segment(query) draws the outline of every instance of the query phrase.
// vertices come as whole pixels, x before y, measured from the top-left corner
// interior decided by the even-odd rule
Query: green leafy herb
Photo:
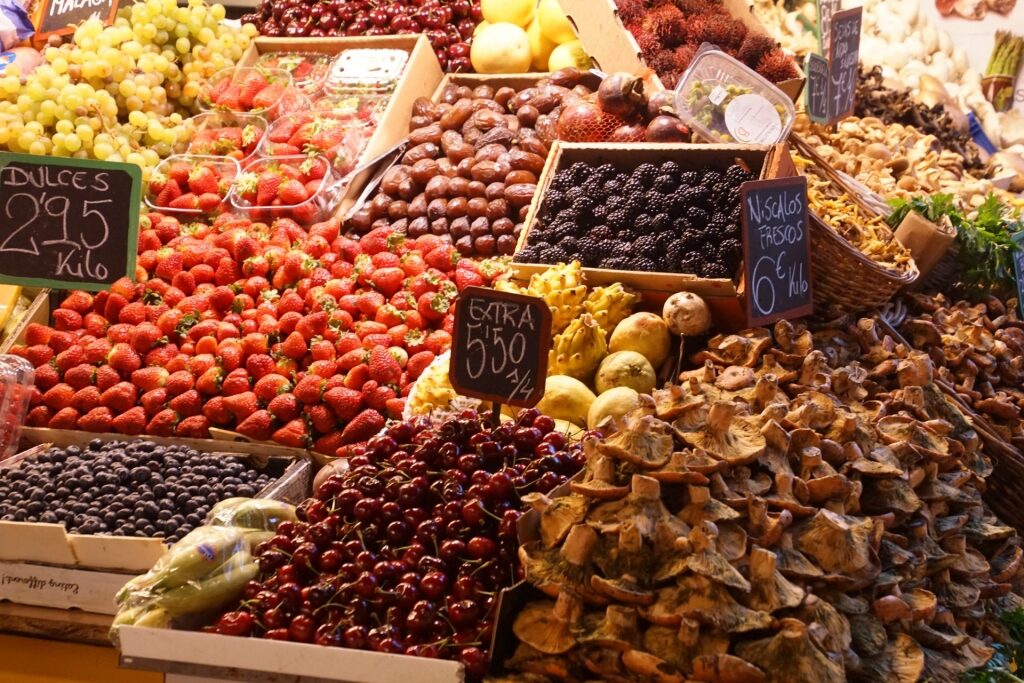
[[[994,645],[996,652],[985,666],[965,672],[962,678],[962,683],[1024,683],[1024,679],[1017,675],[1024,660],[1024,610],[1013,610],[1001,614],[999,618],[1006,630],[1009,637],[1008,642]]]

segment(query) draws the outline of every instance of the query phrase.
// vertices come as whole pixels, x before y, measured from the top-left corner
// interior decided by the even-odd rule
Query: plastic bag
[[[256,546],[274,536],[274,530],[281,521],[296,519],[294,507],[279,501],[264,499],[232,498],[217,504],[208,515],[207,524],[192,531],[177,543],[145,574],[131,579],[116,595],[118,610],[111,629],[111,638],[116,642],[118,628],[125,625],[158,628],[168,628],[172,622],[217,611],[239,599],[246,584],[258,575],[259,567],[252,553]]]
[[[25,8],[16,0],[0,0],[0,46],[6,50],[33,36],[35,32],[33,25]]]

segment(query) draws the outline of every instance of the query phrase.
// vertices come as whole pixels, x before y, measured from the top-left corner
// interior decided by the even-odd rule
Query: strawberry
[[[378,387],[366,393],[365,401],[368,407],[372,408],[382,413],[386,411],[387,402],[397,397],[396,391],[388,386],[378,386]]]
[[[259,110],[271,108],[280,100],[285,93],[286,84],[279,82],[275,82],[269,84],[261,90],[253,97],[252,104],[252,110]]]
[[[456,269],[454,276],[454,280],[457,287],[460,292],[471,286],[484,286],[486,282],[485,278],[477,272],[465,269]]]
[[[165,386],[170,374],[164,367],[147,367],[135,371],[131,373],[131,382],[143,392],[147,392]]]
[[[130,409],[135,406],[138,392],[137,388],[129,382],[121,382],[101,393],[99,401],[101,405],[108,408],[117,413],[122,413]]]
[[[450,349],[452,342],[451,334],[442,330],[434,330],[428,334],[425,343],[427,349],[437,355],[439,355]]]
[[[366,409],[360,413],[347,425],[343,431],[342,438],[343,442],[348,444],[367,439],[379,432],[385,426],[385,420],[377,411],[370,409]]]
[[[132,373],[141,367],[141,360],[137,352],[128,343],[117,343],[112,348],[107,357],[107,363],[116,370],[127,375]]]
[[[215,366],[207,369],[199,376],[195,383],[195,389],[201,393],[207,395],[215,395],[220,393],[224,375],[223,369]]]
[[[172,436],[179,417],[175,411],[168,408],[161,411],[154,415],[146,427],[145,431],[147,435],[167,437]]]
[[[82,328],[83,323],[83,319],[82,315],[75,311],[70,309],[59,308],[53,312],[54,322],[55,329],[59,331],[74,331]]]
[[[344,387],[351,389],[360,390],[364,383],[370,379],[370,373],[368,365],[363,364],[356,367],[349,371],[345,376]]]
[[[308,407],[305,413],[305,418],[312,428],[315,433],[327,433],[333,431],[338,425],[338,421],[335,415],[329,407],[322,404],[314,405]]]
[[[147,416],[145,410],[140,405],[129,409],[123,412],[113,419],[112,424],[113,430],[119,433],[133,436],[142,434],[146,427]]]
[[[300,180],[287,180],[281,184],[278,190],[278,197],[282,205],[287,206],[294,206],[302,203],[309,199],[309,194],[306,188]]]
[[[195,383],[195,379],[189,370],[181,370],[171,373],[167,380],[165,386],[169,396],[174,397],[192,389]]]
[[[295,386],[293,393],[298,400],[308,405],[311,405],[319,402],[326,385],[324,378],[313,374],[307,374]]]
[[[103,392],[121,382],[121,378],[118,372],[109,366],[103,365],[96,370],[95,384],[100,391]],[[38,385],[39,377],[38,370],[36,380]]]
[[[180,437],[202,439],[209,438],[209,432],[210,422],[204,415],[193,415],[187,417],[179,422],[175,429],[175,435]]]
[[[297,360],[303,359],[308,351],[306,341],[299,332],[293,332],[280,344],[279,352],[285,356],[292,359]]]
[[[265,172],[259,175],[256,184],[255,204],[259,206],[270,206],[271,202],[278,196],[278,188],[280,187],[282,179],[277,173]]]
[[[44,392],[48,390],[60,382],[60,378],[56,368],[48,364],[40,366],[35,369],[35,386]]]
[[[259,402],[255,393],[250,391],[225,398],[225,406],[240,423],[247,417],[259,409]]]
[[[146,353],[157,345],[167,343],[167,340],[161,329],[157,325],[147,322],[143,322],[136,326],[131,331],[129,338],[129,342],[132,347],[140,353]]]
[[[387,384],[396,382],[401,374],[401,368],[398,363],[385,347],[377,346],[370,350],[369,362],[370,378],[382,384]]]
[[[277,420],[283,423],[287,422],[299,416],[301,407],[295,395],[290,393],[283,393],[273,398],[268,404],[267,409]]]
[[[118,318],[118,323],[131,326],[139,325],[147,320],[147,313],[145,304],[140,301],[127,304],[119,313]],[[172,257],[168,256],[168,261],[172,262],[176,260]],[[108,328],[108,335],[111,333]]]
[[[58,355],[65,351],[70,350],[74,345],[76,341],[75,335],[68,331],[53,330],[49,340],[48,345],[56,351]]]
[[[245,75],[240,84],[238,99],[239,104],[246,109],[250,109],[254,107],[254,100],[259,93],[268,87],[269,83],[264,75],[255,69]]]
[[[435,322],[443,319],[450,306],[450,300],[445,296],[438,292],[427,292],[418,298],[417,305],[417,310],[423,317],[427,321]]]
[[[268,403],[277,395],[291,390],[292,384],[287,378],[279,374],[273,373],[264,376],[257,381],[253,388],[253,392],[261,402]]]
[[[239,423],[235,430],[240,434],[250,439],[257,441],[266,441],[270,440],[273,433],[273,416],[266,410],[257,410]]]
[[[408,358],[406,366],[406,371],[410,380],[414,380],[418,378],[427,367],[435,360],[435,355],[432,351],[426,350],[414,354]]]
[[[244,393],[250,391],[251,387],[250,377],[248,371],[243,368],[237,368],[229,372],[224,379],[221,388],[221,395],[226,397]]]
[[[246,360],[245,366],[251,377],[257,381],[267,375],[275,372],[275,364],[272,358],[265,353],[250,355]]]
[[[96,377],[96,368],[87,364],[80,364],[67,370],[64,374],[63,381],[76,390],[79,390],[87,386],[94,384]]]
[[[363,397],[362,392],[342,387],[331,388],[323,394],[323,401],[328,404],[340,420],[347,421],[355,417],[363,407]]]
[[[272,434],[272,440],[286,447],[305,449],[310,445],[310,439],[305,421],[301,419],[293,419]]]
[[[449,245],[442,245],[425,254],[424,259],[427,265],[440,271],[446,273],[452,270],[460,257],[458,251],[453,247]]]
[[[75,429],[80,415],[78,411],[71,407],[67,407],[56,412],[46,427],[52,429]]]
[[[69,309],[77,312],[83,315],[90,311],[93,306],[94,299],[92,295],[83,291],[73,291],[60,303],[60,308]]]
[[[360,238],[359,243],[362,250],[365,254],[373,255],[379,252],[390,251],[397,248],[405,240],[404,235],[395,231],[389,227],[376,228]]]
[[[221,196],[215,192],[208,192],[199,195],[197,199],[197,206],[200,211],[209,214],[217,212],[220,207],[223,200]]]
[[[399,291],[402,287],[405,277],[405,273],[401,268],[395,267],[379,268],[372,273],[370,279],[372,286],[389,298]]]
[[[76,390],[66,383],[58,383],[44,393],[42,400],[45,405],[56,411],[60,411],[65,408],[71,407]]]
[[[181,253],[167,249],[160,257],[154,275],[169,282],[173,279],[175,275],[183,270],[184,262],[184,257]],[[121,322],[130,322],[122,319]]]
[[[139,403],[145,410],[147,416],[154,416],[166,406],[168,396],[166,389],[162,388],[158,388],[145,392],[139,399]]]
[[[394,419],[401,419],[404,413],[406,402],[406,398],[394,398],[386,402],[386,409],[388,417]]]
[[[199,209],[198,196],[190,192],[182,195],[174,199],[168,204],[168,208],[187,210],[194,211]]]
[[[53,329],[38,323],[31,323],[26,326],[24,335],[25,343],[30,346],[39,345],[48,345],[53,334]]]
[[[202,406],[202,400],[199,393],[193,389],[172,398],[168,403],[168,407],[176,412],[183,417],[187,417],[200,414]]]
[[[188,178],[188,185],[190,192],[200,195],[208,193],[218,194],[219,188],[219,180],[218,173],[209,165],[205,164],[201,164],[191,171]]]
[[[227,409],[224,402],[224,397],[219,396],[215,396],[205,402],[202,409],[202,414],[207,417],[211,424],[218,425],[228,425],[234,421],[233,415]]]
[[[47,427],[56,412],[46,406],[40,405],[31,409],[26,416],[25,425],[31,427]]]
[[[92,409],[78,419],[77,423],[77,427],[84,431],[96,433],[102,433],[109,432],[111,428],[113,420],[113,415],[109,409],[105,407],[97,407]]]
[[[342,433],[339,431],[333,431],[318,438],[313,444],[312,449],[314,452],[333,457],[338,449],[343,446]]]

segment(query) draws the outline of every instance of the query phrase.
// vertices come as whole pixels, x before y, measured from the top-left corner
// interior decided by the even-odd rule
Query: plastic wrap
[[[296,519],[294,507],[279,501],[267,499],[231,498],[217,504],[209,513],[206,525],[194,530],[177,543],[145,574],[131,579],[116,595],[118,610],[111,631],[111,637],[115,640],[120,626],[167,628],[172,622],[217,611],[239,599],[246,584],[257,576],[260,570],[252,552],[256,546],[272,538],[277,525],[283,521]]]
[[[0,0],[0,46],[4,50],[8,50],[33,36],[35,32],[32,22],[27,11],[18,0]]]
[[[16,452],[20,437],[21,429],[27,413],[34,380],[34,369],[28,361],[21,357],[10,355],[0,355],[0,429],[0,461],[8,458]]]

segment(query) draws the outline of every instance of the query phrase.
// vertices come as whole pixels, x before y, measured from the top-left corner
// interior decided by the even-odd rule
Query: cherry
[[[486,651],[479,647],[473,646],[463,648],[459,653],[457,658],[465,667],[467,675],[473,678],[483,678],[487,673],[489,659]]]
[[[241,611],[227,612],[219,618],[216,624],[216,631],[221,634],[239,636],[247,636],[251,633],[254,622],[253,616],[250,613]]]
[[[427,599],[434,600],[440,599],[444,594],[447,584],[447,576],[441,572],[435,571],[425,574],[420,580],[419,588],[421,592]]]
[[[375,595],[379,584],[377,577],[372,573],[368,571],[364,571],[358,577],[353,584],[353,588],[357,595],[366,598],[370,598]]]
[[[313,641],[316,645],[339,647],[344,646],[344,639],[339,627],[330,622],[326,622],[318,626]]]
[[[343,637],[344,647],[354,649],[365,649],[367,646],[368,632],[365,626],[357,625],[353,625],[344,630]]]
[[[261,620],[265,627],[272,630],[286,627],[289,623],[287,613],[281,608],[276,607],[264,611]]]
[[[480,536],[474,536],[466,545],[466,550],[469,556],[474,559],[490,559],[497,553],[497,544],[491,538]]]
[[[300,614],[292,619],[290,626],[288,628],[288,632],[291,639],[298,642],[312,642],[316,627],[314,620],[309,615]]]
[[[263,636],[264,638],[269,639],[286,641],[290,639],[289,630],[288,628],[277,628],[275,629],[271,629],[265,632]]]

